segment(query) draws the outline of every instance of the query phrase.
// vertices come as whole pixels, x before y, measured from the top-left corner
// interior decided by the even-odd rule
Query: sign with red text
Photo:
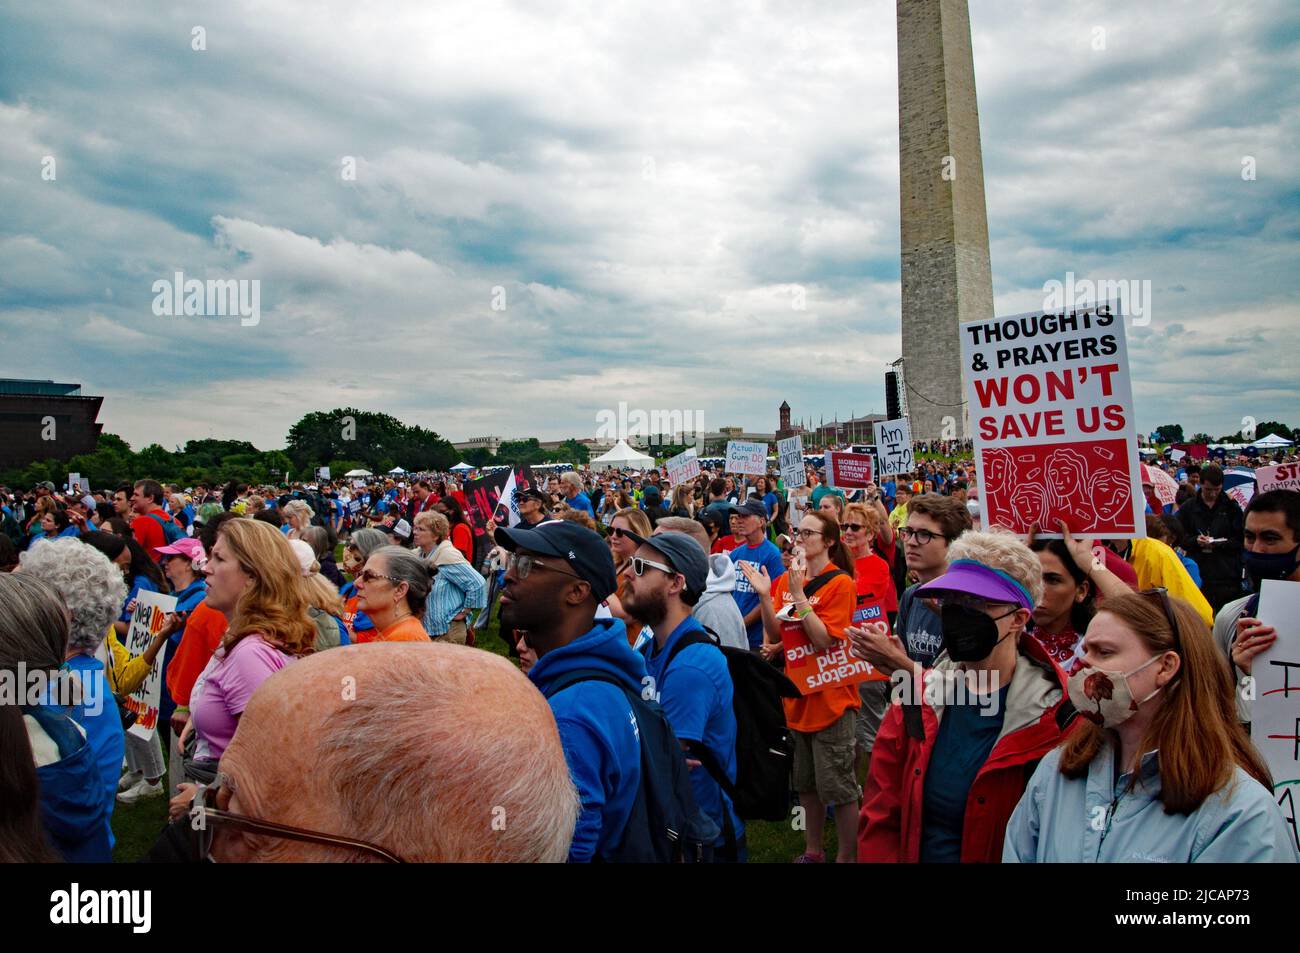
[[[137,593],[125,644],[132,657],[142,655],[160,630],[167,614],[174,612],[178,601],[176,597],[143,590]],[[140,687],[123,701],[124,707],[137,715],[128,732],[144,740],[150,739],[155,733],[159,716],[164,651],[159,650],[149,673]]]
[[[788,612],[781,620],[782,642],[785,659],[785,673],[802,695],[810,695],[829,688],[856,684],[867,681],[887,681],[889,677],[852,653],[849,639],[837,639],[828,649],[818,650],[805,635],[802,622],[791,621]]]
[[[1263,467],[1255,469],[1255,476],[1257,484],[1257,492],[1262,493],[1270,490],[1283,489],[1295,491],[1300,491],[1300,464],[1282,464],[1273,466]]]
[[[824,457],[828,486],[839,489],[861,489],[873,482],[873,459],[871,455],[846,452],[827,452]]]
[[[699,462],[695,448],[689,448],[683,452],[665,461],[665,467],[670,486],[676,486],[699,476],[701,472]]]
[[[1123,317],[1105,303],[1097,308],[1050,314],[1033,313],[989,320],[963,322],[960,326],[963,365],[980,492],[981,516],[985,526],[1000,525],[1024,536],[1036,522],[1041,537],[1060,536],[1059,522],[1063,520],[1072,532],[1095,538],[1145,538],[1146,532]]]
[[[1273,791],[1290,835],[1300,849],[1300,761],[1300,623],[1300,582],[1265,580],[1261,584],[1257,616],[1261,622],[1274,628],[1277,634],[1275,642],[1252,660],[1253,689],[1250,693],[1250,733],[1256,748],[1268,763],[1273,782]]]

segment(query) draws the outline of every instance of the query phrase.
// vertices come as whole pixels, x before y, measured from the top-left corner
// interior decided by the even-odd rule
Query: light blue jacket
[[[1132,792],[1127,791],[1130,772],[1114,781],[1115,744],[1112,740],[1093,759],[1086,778],[1068,779],[1059,770],[1060,748],[1050,752],[1040,763],[1007,826],[1002,862],[1167,862],[1300,862],[1300,853],[1270,791],[1238,767],[1232,784],[1206,799],[1191,815],[1167,815],[1159,798],[1160,782],[1157,752],[1148,752],[1142,759],[1140,780]]]

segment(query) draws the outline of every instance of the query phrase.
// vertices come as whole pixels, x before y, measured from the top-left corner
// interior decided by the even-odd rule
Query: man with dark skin
[[[509,554],[501,595],[501,631],[517,635],[520,657],[537,657],[527,674],[551,706],[582,806],[568,860],[582,863],[604,855],[620,843],[640,787],[640,746],[635,714],[625,692],[642,693],[647,673],[643,657],[631,650],[622,620],[596,617],[598,606],[618,589],[611,551],[598,534],[570,521],[544,521],[533,528],[498,528],[493,537]],[[562,684],[571,672],[594,670],[615,682],[588,680]]]

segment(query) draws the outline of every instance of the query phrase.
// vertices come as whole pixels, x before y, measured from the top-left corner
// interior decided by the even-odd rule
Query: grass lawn
[[[117,862],[134,862],[146,854],[166,822],[167,799],[161,797],[129,805],[116,804],[112,824],[116,839],[113,859]],[[803,832],[794,830],[790,822],[752,822],[747,825],[747,841],[751,862],[789,862],[803,851],[804,837]],[[498,634],[497,620],[493,617],[485,633],[478,634],[477,643],[479,648],[504,656],[508,655],[507,647]],[[834,824],[827,821],[824,840],[826,855],[833,859],[836,853]],[[165,790],[171,791],[171,781],[165,778]]]

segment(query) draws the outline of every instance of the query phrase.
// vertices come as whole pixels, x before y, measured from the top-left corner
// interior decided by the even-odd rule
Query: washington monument
[[[897,0],[900,172],[902,346],[906,402],[914,440],[964,437],[963,404],[964,396],[960,360],[959,322],[993,317],[990,257],[969,13],[966,0]]]

